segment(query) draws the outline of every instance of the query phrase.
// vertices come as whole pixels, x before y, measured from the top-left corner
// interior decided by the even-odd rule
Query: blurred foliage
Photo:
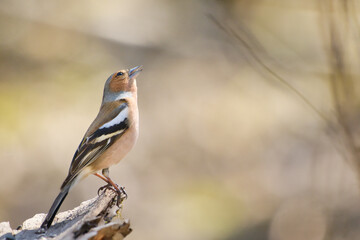
[[[234,0],[222,1],[110,0],[105,2],[85,1],[6,0],[0,2],[0,162],[2,171],[0,178],[0,221],[9,221],[15,226],[36,213],[47,211],[67,171],[73,154],[81,138],[98,111],[105,80],[114,71],[142,64],[145,69],[138,78],[140,121],[140,137],[136,147],[119,165],[111,168],[110,173],[116,182],[126,187],[129,198],[125,203],[124,217],[130,218],[134,229],[129,239],[272,239],[358,239],[359,201],[360,158],[359,153],[359,61],[359,3],[353,0],[335,1]],[[72,190],[62,209],[71,208],[94,195],[102,182],[90,176]]]

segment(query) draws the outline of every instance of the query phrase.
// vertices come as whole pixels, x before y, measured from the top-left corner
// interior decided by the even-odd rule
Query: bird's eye
[[[123,72],[118,72],[116,75],[116,76],[120,76],[123,75]]]

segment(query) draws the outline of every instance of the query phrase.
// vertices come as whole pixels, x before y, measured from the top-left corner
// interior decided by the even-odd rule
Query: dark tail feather
[[[51,225],[53,221],[56,214],[71,188],[76,182],[78,175],[71,175],[69,174],[65,180],[61,188],[60,192],[54,201],[44,221],[37,232],[38,233],[44,233]]]
[[[55,216],[64,200],[68,193],[69,189],[70,188],[64,188],[66,189],[62,189],[58,196],[57,196],[50,209],[46,217],[39,230],[39,232],[44,232],[50,227]]]

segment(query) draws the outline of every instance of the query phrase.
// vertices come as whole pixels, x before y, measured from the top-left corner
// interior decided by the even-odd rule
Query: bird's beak
[[[141,65],[139,66],[137,66],[129,70],[129,75],[130,79],[135,79],[143,69],[143,66]]]

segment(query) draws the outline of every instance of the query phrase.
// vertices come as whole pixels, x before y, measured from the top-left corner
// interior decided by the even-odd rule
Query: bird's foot
[[[120,204],[124,201],[122,200],[127,199],[127,195],[128,196],[126,192],[125,193],[125,188],[123,187],[119,187],[117,184],[115,189],[115,187],[113,188],[112,188],[117,194],[117,206],[120,207]]]
[[[100,192],[108,189],[114,191],[117,195],[117,206],[120,207],[120,205],[125,198],[126,200],[128,196],[126,192],[124,187],[119,187],[117,184],[116,187],[110,184],[108,184],[103,186],[98,189],[98,195],[100,195]]]
[[[128,196],[125,190],[125,187],[118,187],[120,191],[123,195],[126,200],[128,197]]]
[[[98,195],[99,196],[101,192],[106,190],[109,189],[114,190],[111,184],[110,185],[109,183],[99,188],[97,193]]]

